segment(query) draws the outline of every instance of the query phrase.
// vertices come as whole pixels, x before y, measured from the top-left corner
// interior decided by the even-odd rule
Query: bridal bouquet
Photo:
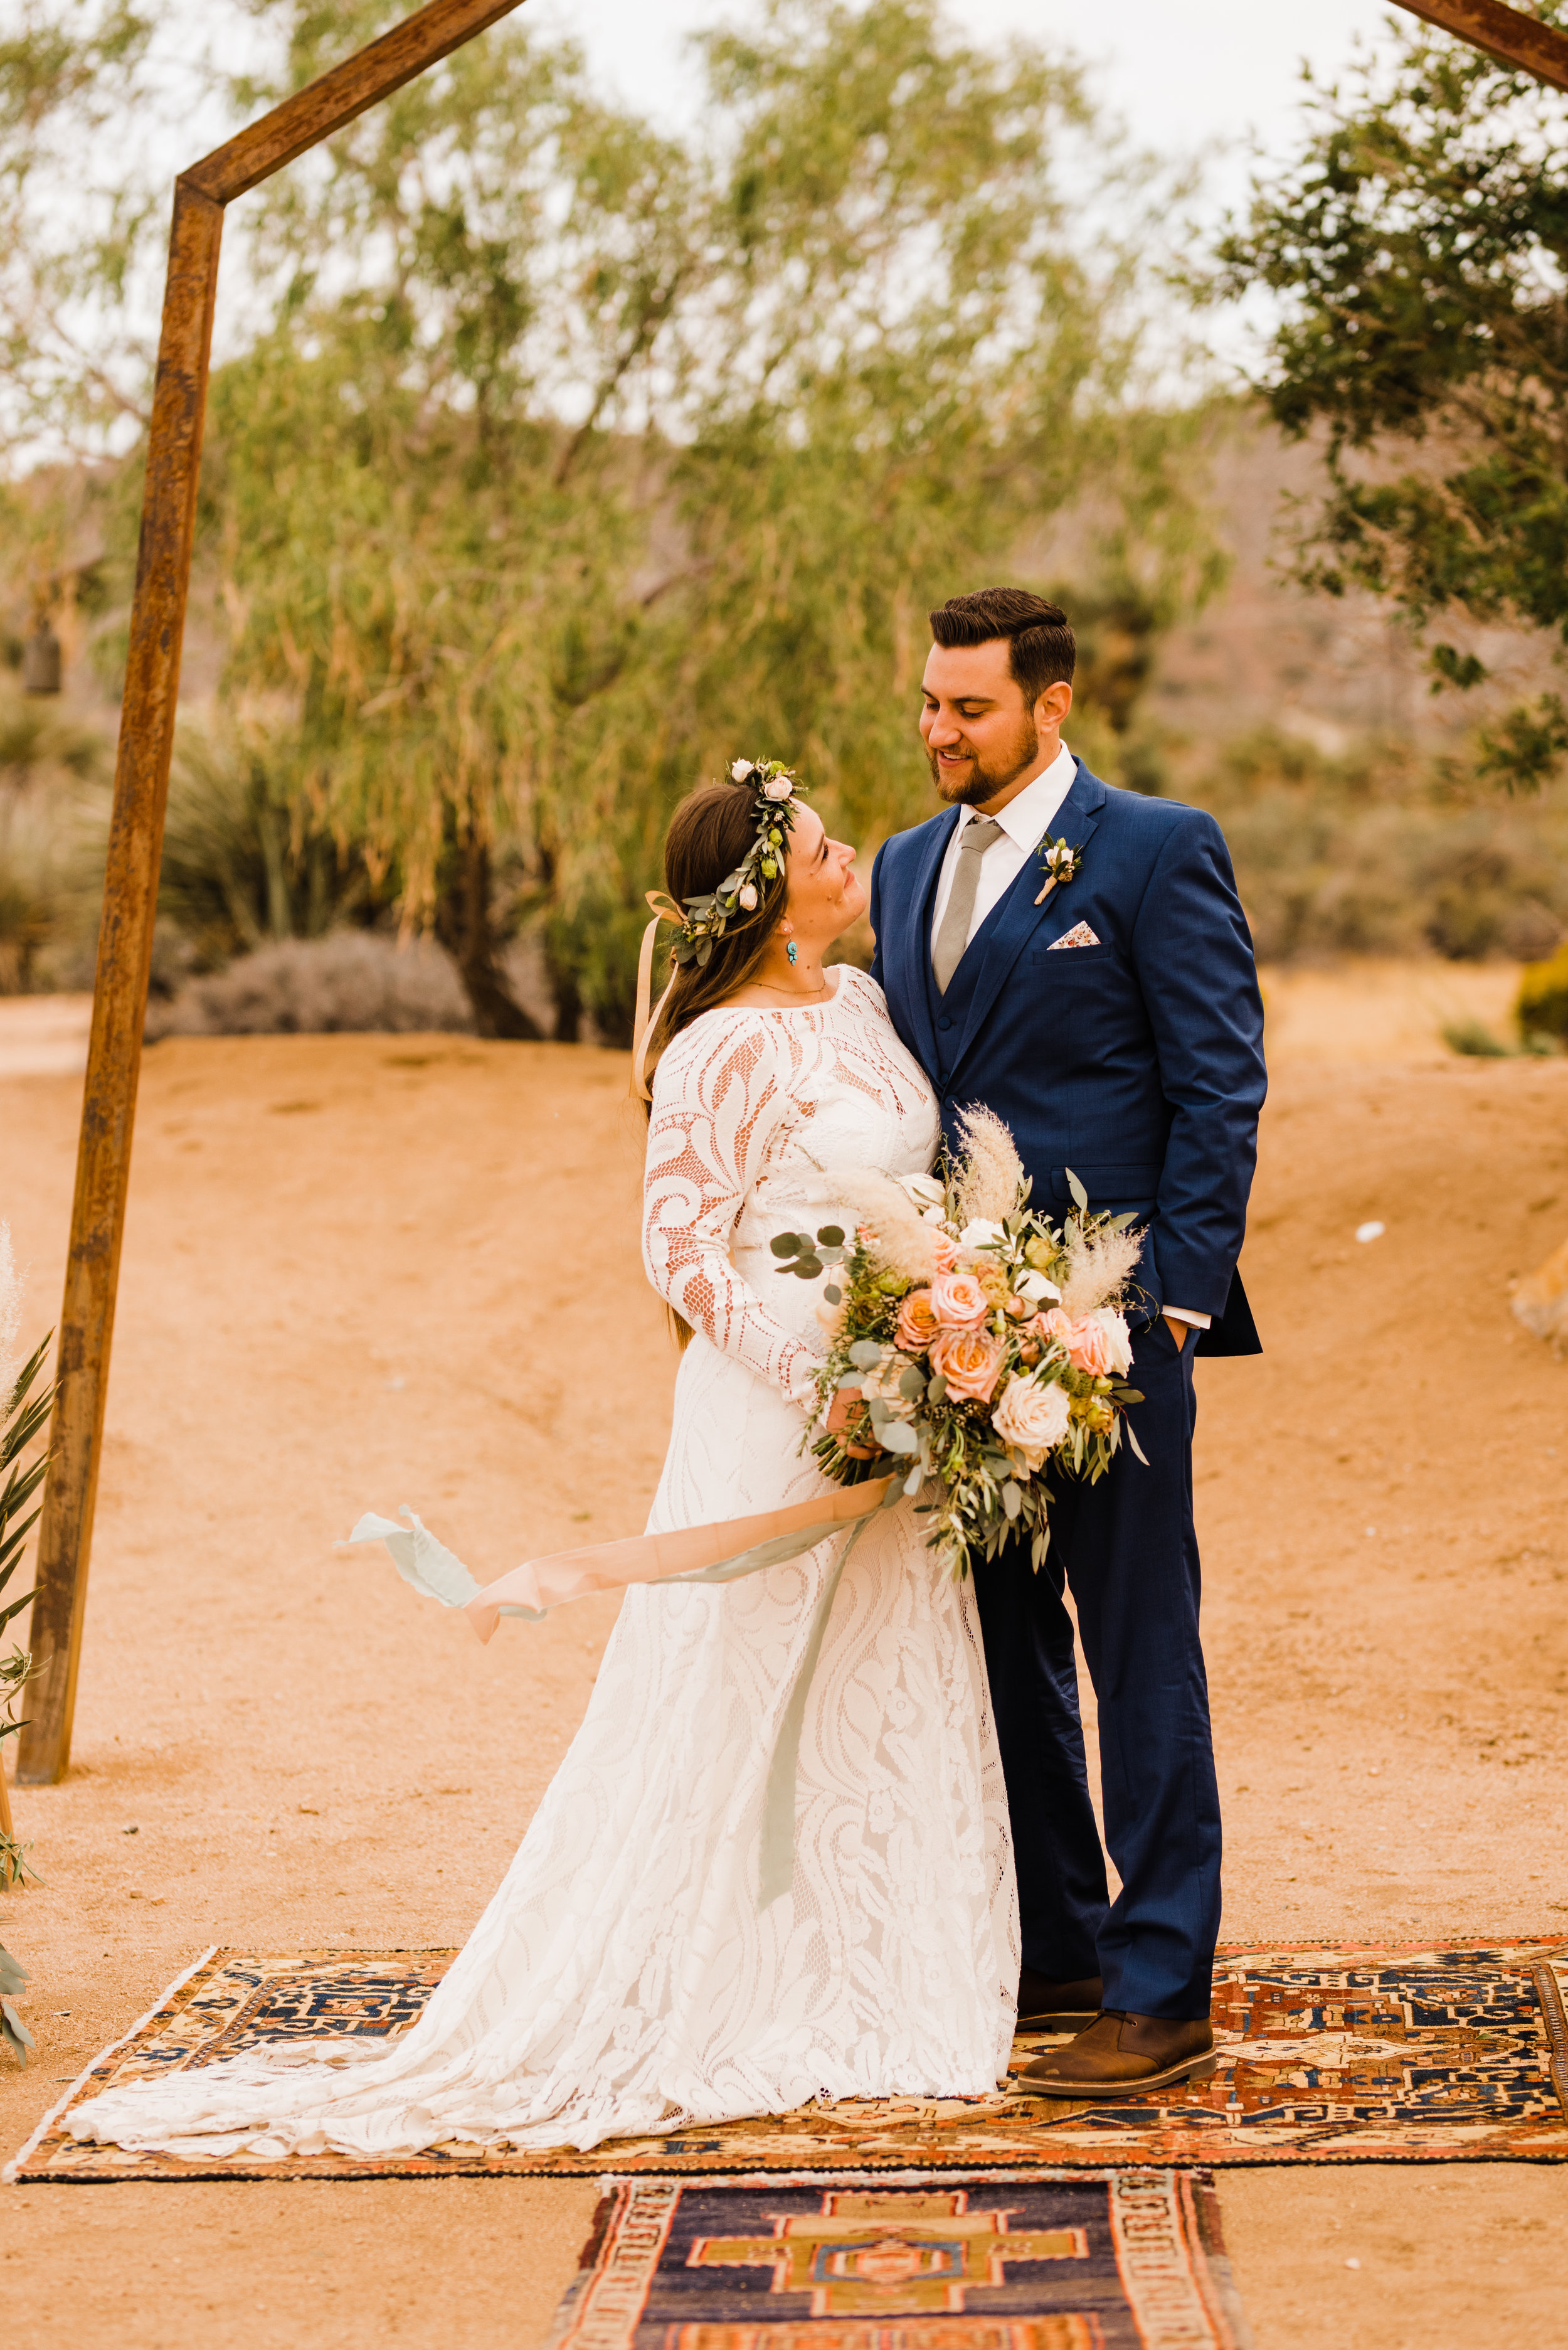
[[[961,1146],[933,1176],[870,1179],[849,1201],[859,1220],[852,1237],[832,1224],[811,1235],[784,1232],[771,1243],[781,1273],[826,1283],[819,1315],[832,1339],[807,1439],[827,1476],[845,1484],[903,1471],[907,1495],[936,1481],[929,1542],[961,1575],[1013,1533],[1029,1533],[1036,1569],[1046,1553],[1048,1468],[1096,1480],[1104,1475],[1123,1437],[1143,1457],[1123,1411],[1142,1396],[1127,1383],[1132,1355],[1123,1308],[1141,1246],[1130,1216],[1090,1216],[1084,1187],[1068,1171],[1076,1210],[1058,1228],[1028,1206],[1030,1186],[1005,1124],[978,1106],[961,1118]]]

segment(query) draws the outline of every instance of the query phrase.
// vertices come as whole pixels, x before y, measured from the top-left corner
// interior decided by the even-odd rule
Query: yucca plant
[[[53,1382],[34,1393],[53,1334],[45,1339],[13,1378],[8,1378],[12,1345],[20,1315],[20,1287],[16,1278],[8,1229],[0,1224],[0,1634],[32,1599],[31,1591],[7,1600],[6,1591],[20,1565],[24,1545],[42,1506],[30,1507],[47,1472],[49,1455],[44,1448],[29,1461],[26,1457],[47,1424],[57,1390]],[[0,1659],[0,1891],[25,1885],[30,1874],[26,1849],[14,1837],[4,1787],[4,1746],[23,1726],[16,1707],[32,1669],[30,1654],[13,1642],[9,1655]],[[27,1981],[26,1970],[0,1944],[0,2035],[24,2064],[34,2039],[12,2003]]]

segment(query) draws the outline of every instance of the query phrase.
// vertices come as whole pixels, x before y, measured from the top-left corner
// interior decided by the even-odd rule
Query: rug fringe
[[[12,2160],[0,2170],[0,2186],[21,2183],[18,2174],[23,2164],[38,2147],[50,2127],[62,2116],[94,2073],[151,2023],[171,2000],[223,1946],[210,1945],[163,1991],[151,2007],[129,2027],[119,2038],[90,2058],[83,2071],[72,2081],[64,2096],[50,2108]]]

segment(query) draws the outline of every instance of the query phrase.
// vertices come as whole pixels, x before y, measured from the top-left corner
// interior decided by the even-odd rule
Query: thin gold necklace
[[[825,975],[818,988],[810,994],[805,994],[801,991],[787,989],[775,983],[758,981],[753,981],[753,984],[762,988],[766,992],[778,993],[794,1001],[805,1003],[822,1000],[827,990],[827,982]]]

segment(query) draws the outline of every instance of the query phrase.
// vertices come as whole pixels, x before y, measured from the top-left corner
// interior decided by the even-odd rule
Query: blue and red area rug
[[[149,2015],[92,2064],[25,2147],[11,2173],[21,2181],[488,2175],[695,2175],[902,2170],[961,2174],[1038,2168],[1377,2161],[1568,2160],[1568,1950],[1547,1938],[1481,1946],[1324,1944],[1223,1949],[1217,1960],[1213,2004],[1218,2052],[1211,2070],[1155,2103],[1049,2104],[1008,2087],[979,2100],[903,2100],[817,2105],[788,2115],[607,2144],[587,2153],[445,2145],[415,2158],[368,2162],[325,2155],[276,2163],[177,2158],[76,2145],[62,2126],[70,2106],[117,2080],[213,2062],[244,2049],[322,2036],[387,2037],[412,2024],[450,1961],[452,1952],[214,1950],[190,1970]],[[1014,2064],[1025,2064],[1039,2043],[1020,2038]]]
[[[958,2182],[870,2173],[833,2179],[791,2174],[719,2182],[670,2178],[608,2178],[581,2267],[557,2314],[549,2350],[1245,2350],[1248,2340],[1222,2247],[1216,2195],[1207,2172],[1163,2169],[1001,2174]]]

